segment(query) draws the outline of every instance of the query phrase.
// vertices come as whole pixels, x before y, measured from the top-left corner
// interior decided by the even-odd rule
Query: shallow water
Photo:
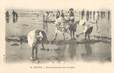
[[[86,42],[82,43],[78,43],[72,42],[74,43],[56,43],[50,44],[52,43],[46,44],[45,45],[45,50],[38,49],[38,57],[41,63],[49,62],[53,62],[55,61],[59,62],[63,61],[61,62],[76,61],[83,61],[81,60],[88,62],[93,61],[104,62],[111,61],[111,45],[110,43],[102,42],[98,42],[90,43]],[[16,42],[7,42],[6,47],[6,61],[7,63],[22,62],[31,61],[30,59],[31,55],[31,51],[30,47],[28,47],[27,43],[23,43],[21,46],[20,43]],[[39,48],[42,48],[40,45]],[[16,45],[14,44],[17,43]],[[15,45],[12,45],[13,44]]]
[[[89,62],[90,61],[97,61],[102,62],[111,61],[111,42],[99,41],[94,40],[90,41],[89,42],[85,41],[80,42],[81,41],[79,40],[79,42],[75,41],[64,41],[60,41],[56,43],[56,42],[52,44],[50,43],[45,45],[45,49],[47,50],[38,50],[38,57],[40,61],[40,63],[48,62],[52,62],[56,61],[58,62],[65,61],[63,62],[74,61],[79,61],[81,60]],[[12,20],[10,20],[10,23],[6,24],[6,37],[9,37],[13,35],[18,37],[21,36],[25,36],[32,30],[37,28],[41,29],[43,28],[42,23],[43,25],[42,11],[37,10],[35,11],[24,10],[20,10],[16,9],[18,10],[14,10],[18,13],[19,17],[17,22],[16,23],[12,23]],[[7,42],[6,40],[6,62],[11,63],[18,62],[22,62],[31,61],[30,56],[31,58],[31,48],[26,44],[28,43],[23,43],[21,46],[19,42],[13,42],[15,41]],[[99,20],[98,23],[98,27],[101,29],[96,30],[96,28],[95,26],[92,32],[92,35],[105,36],[111,37],[111,33],[110,26],[111,28],[111,23],[107,22],[107,19],[103,19],[105,20]],[[51,23],[48,23],[48,31],[47,36],[49,41],[50,40],[54,39],[55,33],[55,24]],[[76,34],[80,33],[83,29],[81,26],[78,26],[77,29]],[[57,40],[63,40],[63,36],[62,34],[58,34]],[[66,35],[67,40],[70,38],[70,34]],[[84,36],[80,36],[78,39],[82,39],[83,37]],[[35,12],[36,14],[33,13]],[[12,28],[13,26],[13,30]],[[40,46],[39,48],[41,48]]]

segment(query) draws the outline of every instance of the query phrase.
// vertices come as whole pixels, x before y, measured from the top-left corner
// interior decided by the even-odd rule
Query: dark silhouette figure
[[[97,12],[98,16],[97,17],[98,21],[100,17],[100,12],[98,10]]]
[[[101,20],[103,17],[103,11],[99,12],[101,13]]]
[[[106,14],[105,10],[103,13],[103,17],[105,18]]]
[[[90,20],[92,17],[92,11],[90,11],[89,14],[90,16]]]
[[[108,11],[108,20],[110,20],[110,17],[111,13],[112,12]]]
[[[87,11],[86,15],[86,19],[88,22],[89,18],[89,11]]]
[[[93,11],[93,20],[95,20],[95,11]]]
[[[10,15],[8,11],[7,10],[5,14],[6,16],[6,23],[9,23],[9,17]]]
[[[69,18],[70,16],[69,23],[70,27],[69,27],[71,39],[75,39],[75,36],[74,38],[75,34],[77,25],[77,21],[76,23],[75,20],[74,12],[73,8],[70,8],[69,11]]]
[[[13,23],[17,22],[18,18],[18,14],[13,10],[12,14],[13,16]]]
[[[75,22],[74,21],[73,19],[71,22],[70,20],[70,27],[69,27],[71,39],[76,39],[75,37],[76,27],[77,29],[77,24],[79,24],[79,21]]]
[[[81,13],[81,18],[83,18],[85,14],[85,11],[83,9]]]
[[[105,11],[101,11],[101,18],[103,19],[105,16]]]
[[[74,9],[72,8],[70,8],[68,12],[69,12],[69,21],[74,21],[75,19],[74,13]]]

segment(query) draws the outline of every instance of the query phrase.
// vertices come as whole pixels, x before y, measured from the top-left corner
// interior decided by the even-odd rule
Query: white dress
[[[58,33],[64,30],[63,28],[65,23],[65,19],[61,17],[57,19],[55,23],[56,27],[56,28],[55,32]]]
[[[34,42],[36,41],[36,37],[40,39],[38,40],[42,40],[43,36],[43,35],[40,31],[38,35],[35,34],[35,33],[37,29],[33,29],[35,30],[30,31],[27,36],[28,44],[31,48],[32,47]]]

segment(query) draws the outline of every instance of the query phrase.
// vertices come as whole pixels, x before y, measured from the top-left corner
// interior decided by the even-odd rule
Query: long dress
[[[56,27],[56,32],[55,30],[56,34],[58,32],[63,32],[64,31],[65,19],[61,17],[57,19],[55,23]]]

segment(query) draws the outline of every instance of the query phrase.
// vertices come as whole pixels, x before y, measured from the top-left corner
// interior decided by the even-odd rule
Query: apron
[[[55,23],[56,25],[56,29],[60,31],[64,31],[65,19],[61,17],[57,19]]]

